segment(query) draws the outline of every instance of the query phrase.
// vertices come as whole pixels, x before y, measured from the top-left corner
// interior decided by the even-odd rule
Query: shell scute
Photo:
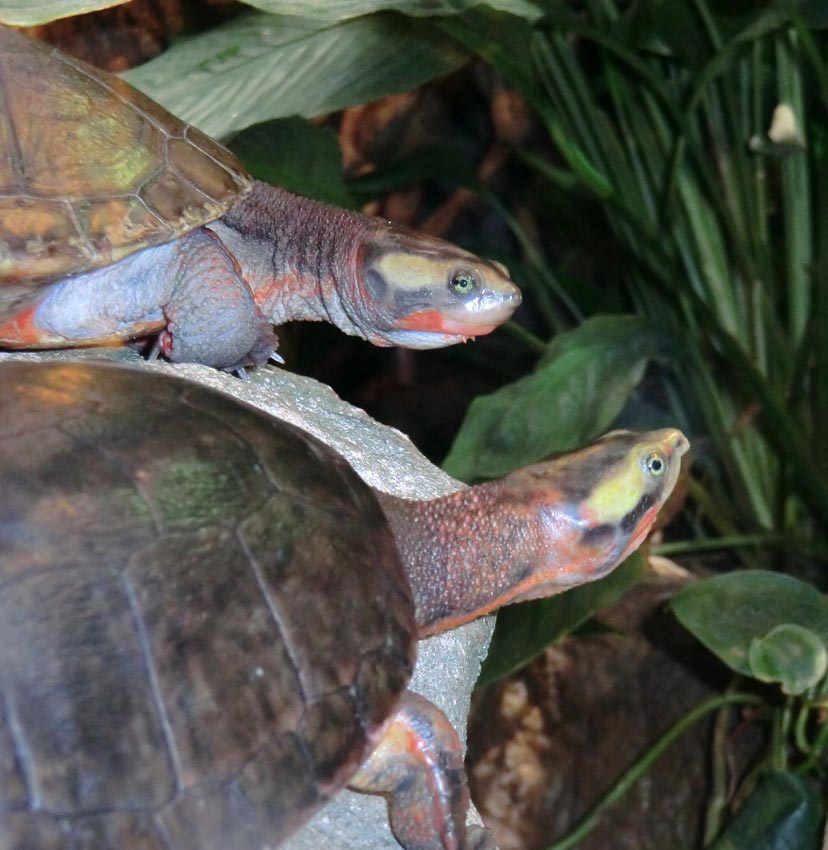
[[[180,176],[173,168],[165,167],[159,171],[141,187],[139,194],[142,201],[164,222],[171,226],[175,232],[182,232],[203,223],[202,218],[205,210],[211,210],[213,214],[211,220],[221,214],[223,210],[222,206],[206,196],[193,185],[188,182],[183,183]]]
[[[22,197],[0,197],[0,276],[8,280],[15,281],[27,278],[29,270],[37,268],[41,274],[52,275],[60,273],[68,260],[81,265],[89,261],[92,251],[78,226],[70,205],[62,200],[37,199]]]
[[[150,209],[142,199],[134,195],[120,196],[94,199],[77,205],[75,211],[80,226],[94,252],[100,254],[107,251],[111,245],[144,240],[162,232],[166,231],[170,239],[175,236],[175,229]]]
[[[174,116],[122,80],[6,28],[0,26],[0,283],[24,280],[33,287],[55,279],[104,266],[138,250],[167,241],[219,217],[250,189],[251,181],[233,154]],[[12,211],[26,211],[15,218]]]

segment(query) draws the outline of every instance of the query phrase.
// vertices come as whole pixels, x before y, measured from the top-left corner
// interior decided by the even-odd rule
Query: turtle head
[[[678,478],[682,458],[689,446],[686,437],[674,428],[642,433],[615,431],[585,448],[519,469],[503,478],[461,490],[433,501],[413,502],[385,497],[381,501],[394,529],[398,545],[414,594],[420,636],[441,632],[510,603],[549,596],[605,576],[642,543]]]
[[[681,431],[669,428],[650,432],[614,431],[584,448],[517,471],[504,479],[509,491],[518,495],[537,512],[541,529],[539,554],[532,586],[517,594],[513,601],[544,596],[603,576],[616,567],[643,542],[650,531],[658,513],[672,491],[678,478],[682,458],[690,444]]]
[[[368,316],[359,323],[369,341],[379,345],[394,345],[422,349],[443,347],[488,333],[510,318],[522,300],[520,291],[511,280],[507,269],[502,264],[482,259],[450,243],[384,222],[364,243],[358,261],[361,294],[359,310]]]

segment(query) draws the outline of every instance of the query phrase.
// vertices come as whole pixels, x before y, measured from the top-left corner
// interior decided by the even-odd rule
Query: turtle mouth
[[[514,296],[510,297],[481,295],[480,297],[455,306],[442,305],[438,308],[419,310],[402,317],[396,323],[396,328],[407,331],[418,331],[444,337],[468,338],[485,335],[490,333],[511,317],[521,300],[519,292],[516,288]]]
[[[488,316],[486,322],[474,322],[467,319],[459,320],[436,310],[431,310],[415,313],[403,318],[397,323],[397,327],[402,330],[423,332],[443,336],[457,336],[468,337],[488,334],[498,327],[508,316],[503,319],[498,319]]]

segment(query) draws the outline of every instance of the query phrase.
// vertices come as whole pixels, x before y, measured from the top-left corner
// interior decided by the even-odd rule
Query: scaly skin
[[[416,615],[421,637],[443,631],[512,602],[551,595],[605,575],[642,543],[663,503],[673,489],[688,442],[679,430],[666,429],[645,434],[618,431],[582,450],[518,470],[500,480],[468,488],[442,498],[424,502],[413,502],[380,494],[382,505],[392,526],[415,595]],[[661,458],[664,470],[654,476],[645,466],[649,457]]]
[[[360,336],[379,346],[399,345],[411,348],[438,348],[490,332],[514,313],[521,296],[503,267],[481,259],[446,242],[411,232],[381,220],[320,204],[259,182],[222,218],[173,241],[139,251],[111,265],[50,284],[38,302],[0,324],[0,345],[16,348],[66,347],[110,344],[160,331],[160,350],[173,361],[195,361],[229,370],[264,363],[277,345],[271,326],[292,320],[329,321],[348,334]]]

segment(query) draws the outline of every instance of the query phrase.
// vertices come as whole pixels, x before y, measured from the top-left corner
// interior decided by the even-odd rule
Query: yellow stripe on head
[[[602,478],[594,487],[592,494],[584,500],[583,513],[593,521],[617,525],[638,505],[643,497],[649,495],[657,502],[661,493],[669,493],[677,478],[680,458],[686,449],[687,440],[677,429],[665,429],[642,435],[635,435],[616,432],[603,439],[608,440],[631,439],[630,449],[610,466]]]

